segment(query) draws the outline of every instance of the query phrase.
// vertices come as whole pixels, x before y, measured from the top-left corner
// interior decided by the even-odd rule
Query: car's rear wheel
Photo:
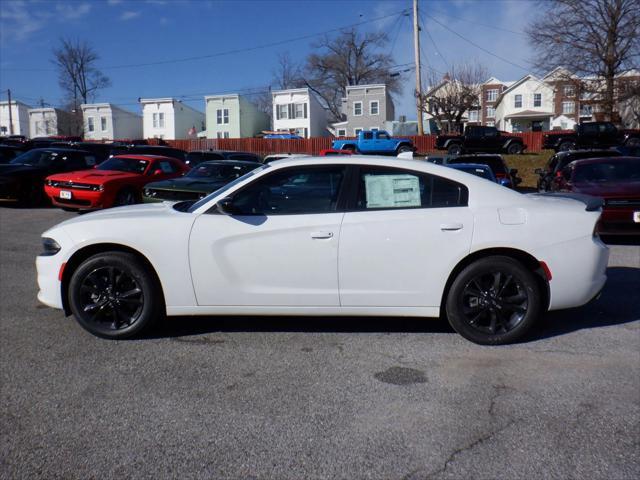
[[[509,145],[507,149],[507,153],[510,154],[515,155],[520,154],[523,152],[523,148],[522,144],[518,143],[513,143]]]
[[[560,144],[558,148],[558,151],[564,152],[565,151],[574,150],[575,148],[575,143],[570,141],[565,141]]]
[[[80,325],[89,332],[102,338],[117,339],[129,338],[150,327],[163,313],[163,298],[156,278],[135,255],[123,252],[107,252],[92,256],[83,262],[72,275],[69,286],[69,304],[72,312]]]
[[[475,343],[493,345],[511,343],[523,337],[537,320],[542,308],[542,297],[539,285],[533,273],[515,259],[504,256],[492,256],[480,259],[465,267],[457,276],[451,286],[446,301],[446,313],[451,326],[465,338]]]
[[[124,206],[139,203],[136,193],[131,189],[127,188],[122,190],[117,194],[114,202],[114,206]]]
[[[454,144],[449,146],[447,150],[449,155],[456,156],[461,154],[462,152],[462,146],[459,144]]]

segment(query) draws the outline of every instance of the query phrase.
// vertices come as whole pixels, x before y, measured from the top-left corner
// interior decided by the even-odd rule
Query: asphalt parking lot
[[[81,330],[73,319],[37,303],[34,260],[40,249],[39,235],[50,226],[74,215],[53,209],[16,209],[0,207],[0,401],[0,478],[147,478],[300,479],[304,478],[373,479],[523,479],[552,478],[633,479],[640,478],[640,246],[613,246],[607,284],[600,299],[580,309],[547,314],[528,342],[504,347],[480,347],[461,338],[441,320],[300,318],[181,318],[168,320],[152,337],[117,342],[98,339]]]

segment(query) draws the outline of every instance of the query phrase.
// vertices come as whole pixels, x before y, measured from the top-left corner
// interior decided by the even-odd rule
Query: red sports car
[[[319,152],[319,156],[335,156],[348,155],[352,155],[353,153],[352,151],[343,149],[324,149]]]
[[[580,160],[571,163],[558,173],[552,185],[552,189],[556,191],[568,191],[604,198],[603,212],[598,227],[598,232],[604,235],[640,235],[640,157],[611,157]]]
[[[78,171],[48,176],[45,182],[45,191],[54,205],[67,209],[78,210],[91,210],[131,204],[141,202],[142,196],[142,188],[149,182],[169,179],[183,175],[190,169],[185,164],[176,159],[161,156],[141,155],[121,155],[112,157],[90,170]]]

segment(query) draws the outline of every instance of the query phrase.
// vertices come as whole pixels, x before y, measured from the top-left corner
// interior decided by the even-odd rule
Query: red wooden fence
[[[200,139],[164,140],[168,145],[188,151],[216,149],[223,150],[245,151],[265,155],[276,153],[294,153],[317,154],[323,149],[331,148],[332,137],[317,137],[306,139],[274,139],[252,138],[228,139]],[[526,152],[537,153],[542,150],[542,140],[545,132],[525,132],[514,134],[522,137],[527,147]],[[438,152],[435,148],[436,135],[410,136],[419,153],[427,153]],[[157,140],[151,138],[148,143],[157,144]]]

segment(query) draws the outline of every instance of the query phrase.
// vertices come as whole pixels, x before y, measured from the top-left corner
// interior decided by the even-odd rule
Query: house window
[[[307,128],[296,128],[295,131],[296,134],[304,138],[307,138],[308,136]]]
[[[487,121],[486,124],[486,126],[491,126],[491,127],[495,125],[495,122],[493,121]]]
[[[522,108],[522,96],[521,94],[518,94],[514,95],[514,108]]]
[[[575,95],[575,87],[572,85],[565,85],[563,88],[565,98],[566,97],[574,97]]]
[[[107,129],[107,117],[105,116],[101,116],[101,129],[102,131],[106,131]]]
[[[378,115],[379,113],[379,101],[375,100],[370,102],[370,115]]]
[[[362,116],[363,112],[363,106],[361,101],[358,101],[353,103],[353,112],[354,116]]]
[[[305,103],[296,103],[298,104],[294,104],[294,118],[307,118],[307,104]]]
[[[44,126],[45,134],[49,135],[54,133],[53,128],[50,121],[49,120],[45,120],[44,122]]]
[[[229,132],[227,131],[221,132],[223,131],[218,131],[216,135],[218,139],[227,138],[229,138]]]
[[[470,111],[469,112],[469,122],[477,122],[478,120],[478,111],[476,110],[472,110]]]
[[[562,104],[562,113],[565,114],[573,114],[575,110],[575,105],[573,101],[563,101]]]
[[[591,117],[593,114],[593,109],[592,105],[581,105],[580,110],[580,116],[583,117]]]
[[[337,136],[340,137],[345,137],[346,135],[346,129],[338,129],[337,132]]]
[[[277,105],[277,109],[276,113],[277,115],[277,119],[288,119],[288,105],[286,104],[280,104],[282,105]]]
[[[486,117],[491,118],[493,118],[495,115],[495,108],[492,106],[487,106],[486,109]]]
[[[358,136],[359,134],[363,129],[361,128],[355,128],[354,131],[354,136]]]
[[[217,109],[216,114],[216,118],[217,124],[228,124],[229,122],[229,110],[227,109]]]
[[[95,121],[94,117],[88,117],[88,122],[87,120],[88,126],[88,131],[90,132],[94,132],[95,130]]]
[[[165,124],[164,119],[164,113],[154,113],[153,116],[153,128],[164,128]]]
[[[487,90],[486,100],[489,101],[493,102],[496,101],[498,94],[498,90],[496,89],[490,89],[492,90]]]
[[[153,121],[153,128],[158,128],[158,115],[157,113],[153,113],[152,117]]]
[[[542,94],[540,93],[534,93],[533,96],[533,106],[536,107],[541,107],[542,103]]]

